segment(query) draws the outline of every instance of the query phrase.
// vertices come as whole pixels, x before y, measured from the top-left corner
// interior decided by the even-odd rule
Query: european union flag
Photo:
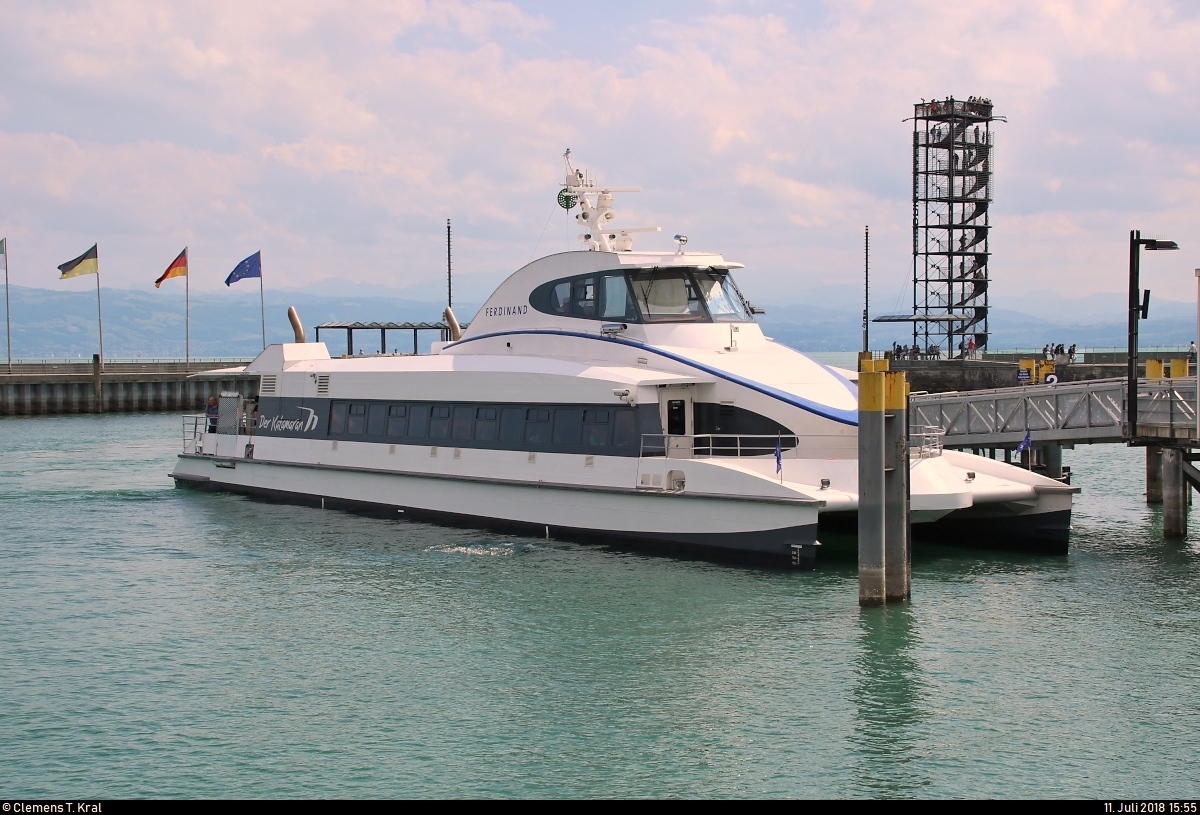
[[[1015,452],[1018,454],[1030,448],[1031,444],[1031,435],[1029,430],[1027,429],[1024,439],[1017,445]]]
[[[238,264],[225,280],[225,285],[229,286],[234,282],[248,278],[261,278],[261,252],[256,252]]]

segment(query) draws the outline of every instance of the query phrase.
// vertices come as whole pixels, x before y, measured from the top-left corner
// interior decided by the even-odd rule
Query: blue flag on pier
[[[256,252],[238,264],[225,280],[225,285],[229,286],[234,282],[248,278],[261,278],[261,252]]]
[[[1031,435],[1029,430],[1027,429],[1026,433],[1022,441],[1018,445],[1014,451],[1019,454],[1030,448],[1031,444]]]
[[[776,461],[776,472],[780,473],[782,469],[782,460],[781,439],[777,435],[777,442],[775,447],[774,454]]]

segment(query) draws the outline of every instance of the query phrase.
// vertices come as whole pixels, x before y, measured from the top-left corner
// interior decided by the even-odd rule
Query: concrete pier
[[[908,600],[911,592],[911,571],[909,486],[908,386],[904,372],[886,372],[884,387],[884,555],[886,602]]]
[[[1165,448],[1162,452],[1162,480],[1163,532],[1164,538],[1185,538],[1187,533],[1188,486],[1184,479],[1183,468],[1184,455],[1182,450],[1175,448]]]
[[[858,514],[858,550],[859,602],[861,606],[883,605],[886,601],[885,550],[885,483],[884,472],[885,450],[885,372],[864,371],[859,373],[858,482],[859,499]]]
[[[223,390],[239,391],[247,396],[257,395],[258,375],[245,375],[239,370],[219,370],[203,372],[201,365],[150,365],[131,363],[105,363],[103,372],[99,372],[99,359],[94,359],[93,364],[47,365],[40,371],[29,365],[13,366],[21,372],[0,375],[0,416],[43,415],[113,412],[201,411],[208,397],[219,394]]]
[[[1145,448],[1146,452],[1146,503],[1150,505],[1163,504],[1163,450],[1160,446],[1150,445]]]

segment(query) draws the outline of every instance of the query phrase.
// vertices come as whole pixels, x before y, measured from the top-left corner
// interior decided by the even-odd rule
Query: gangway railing
[[[1125,378],[1114,378],[1079,382],[911,396],[909,413],[910,427],[941,426],[945,431],[941,444],[948,448],[1003,447],[1019,444],[1029,431],[1032,441],[1063,443],[1112,443],[1128,438]],[[1139,379],[1138,386],[1138,425],[1133,435],[1139,438],[1196,439],[1196,378]]]

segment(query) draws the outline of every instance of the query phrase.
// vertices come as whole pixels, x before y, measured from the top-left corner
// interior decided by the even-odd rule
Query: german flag
[[[188,251],[186,247],[170,265],[166,270],[155,282],[155,287],[159,288],[164,281],[168,279],[188,275],[188,261],[187,257]]]

